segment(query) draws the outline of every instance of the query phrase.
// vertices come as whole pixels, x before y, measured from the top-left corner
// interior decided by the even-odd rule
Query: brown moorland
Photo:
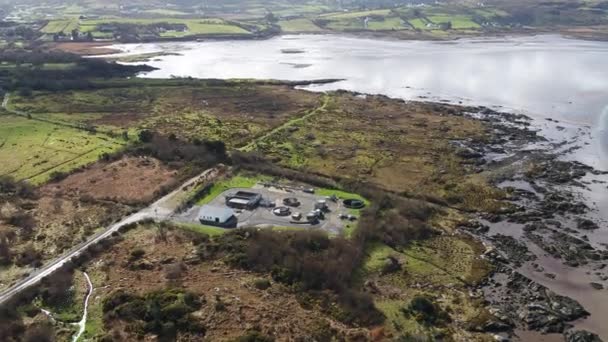
[[[41,188],[42,193],[52,196],[65,195],[72,197],[86,197],[98,200],[108,200],[126,204],[135,203],[146,203],[152,200],[158,192],[165,188],[175,185],[175,180],[176,171],[163,164],[155,158],[143,156],[141,157],[125,156],[120,159],[110,163],[102,162],[97,163],[79,172],[74,173],[60,181],[47,184]]]

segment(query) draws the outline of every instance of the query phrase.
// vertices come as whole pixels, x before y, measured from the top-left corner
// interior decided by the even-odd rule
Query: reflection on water
[[[163,56],[149,63],[160,69],[145,75],[149,77],[191,76],[201,78],[255,78],[293,80],[303,80],[323,78],[345,78],[345,81],[315,88],[319,90],[339,88],[369,93],[379,93],[398,98],[461,101],[466,104],[499,105],[512,110],[518,110],[595,127],[604,127],[601,142],[605,157],[608,152],[607,115],[600,115],[608,103],[608,43],[571,40],[555,36],[520,37],[516,38],[465,40],[450,43],[415,41],[387,41],[327,35],[282,36],[260,41],[235,41],[133,44],[117,46],[130,54],[160,51],[180,52],[182,56]],[[286,49],[303,51],[297,54],[283,53]],[[600,138],[600,130],[595,130],[596,137]]]

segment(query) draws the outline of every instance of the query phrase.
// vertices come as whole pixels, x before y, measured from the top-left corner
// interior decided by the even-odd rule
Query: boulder
[[[598,335],[595,334],[584,330],[578,330],[576,331],[572,330],[568,330],[565,334],[564,333],[566,342],[602,342]]]
[[[401,265],[399,261],[396,257],[392,256],[388,256],[385,261],[382,267],[382,274],[386,274],[393,273],[397,271],[401,270]]]
[[[600,290],[604,289],[604,287],[601,283],[591,282],[590,284],[592,288],[597,289],[595,290]]]
[[[599,226],[594,222],[588,219],[584,219],[581,218],[577,219],[577,228],[585,230],[594,230],[599,228]]]

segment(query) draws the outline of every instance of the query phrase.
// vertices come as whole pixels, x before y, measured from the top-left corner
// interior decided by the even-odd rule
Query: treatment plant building
[[[252,210],[258,207],[262,199],[261,195],[257,193],[245,191],[239,191],[235,193],[230,194],[225,197],[226,205],[232,208],[241,209]]]
[[[233,210],[229,208],[208,205],[204,205],[199,209],[198,219],[201,224],[221,227],[228,228],[236,228],[238,221]]]

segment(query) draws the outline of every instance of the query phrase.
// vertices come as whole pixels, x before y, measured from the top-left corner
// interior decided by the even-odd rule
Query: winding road
[[[189,190],[191,186],[200,182],[207,181],[216,176],[220,171],[220,167],[216,167],[207,170],[182,184],[179,188],[161,198],[149,206],[124,218],[118,222],[111,225],[90,237],[84,242],[75,246],[67,252],[53,260],[4,291],[0,292],[0,305],[3,305],[19,293],[41,281],[44,277],[48,276],[58,270],[67,262],[80,255],[92,245],[112,235],[112,233],[117,232],[123,226],[146,219],[164,220],[170,217],[182,202],[182,200],[187,198]]]

